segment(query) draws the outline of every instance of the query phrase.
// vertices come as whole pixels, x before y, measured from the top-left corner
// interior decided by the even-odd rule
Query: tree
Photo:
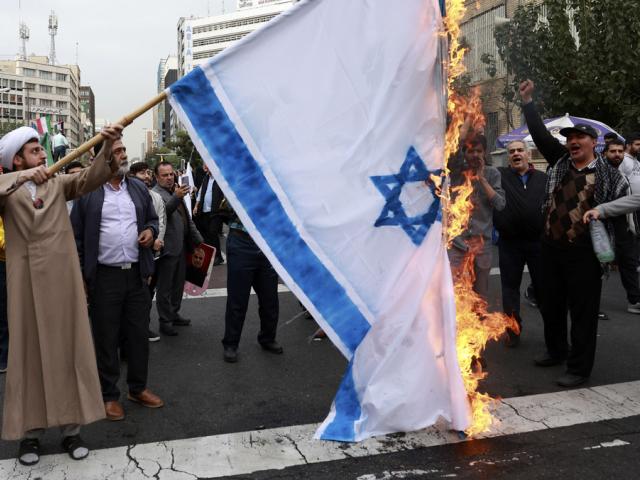
[[[599,120],[623,133],[640,129],[640,11],[636,0],[555,0],[544,2],[547,12],[546,18],[542,17],[542,4],[520,5],[507,25],[496,27],[495,36],[500,57],[505,63],[508,75],[507,86],[502,94],[506,103],[516,100],[517,85],[524,79],[531,78],[536,84],[536,101],[544,116],[559,116],[565,113]],[[490,70],[496,59],[486,55],[484,60]]]
[[[13,122],[14,121],[10,121],[8,122],[0,122],[0,138],[9,132],[22,126],[23,126],[23,123]]]
[[[179,159],[175,152],[165,146],[163,147],[155,148],[150,152],[145,155],[145,160],[149,165],[151,169],[155,168],[155,165],[162,160],[167,161],[173,164],[176,169],[180,167],[179,163]]]
[[[179,159],[183,159],[187,162],[191,163],[193,170],[202,165],[202,159],[187,132],[183,130],[177,131],[175,140],[166,142],[166,146],[174,151]]]

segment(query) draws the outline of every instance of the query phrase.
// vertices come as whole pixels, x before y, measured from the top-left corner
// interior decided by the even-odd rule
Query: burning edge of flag
[[[478,391],[479,382],[486,377],[481,356],[487,342],[500,338],[507,328],[520,332],[516,320],[501,313],[488,313],[488,303],[473,290],[475,277],[474,260],[482,248],[482,241],[468,250],[460,267],[454,274],[454,288],[456,308],[457,338],[456,342],[458,359],[471,408],[471,426],[464,432],[472,437],[488,430],[493,421],[490,409],[498,400]],[[466,11],[464,0],[446,0],[445,32],[449,42],[449,56],[447,68],[447,111],[449,119],[445,144],[445,158],[449,161],[457,154],[460,144],[460,132],[466,120],[473,130],[481,129],[485,123],[479,89],[475,88],[468,97],[459,96],[454,89],[454,80],[465,72],[463,61],[466,52],[460,42],[460,25]],[[448,245],[466,229],[474,207],[472,201],[474,173],[467,171],[462,185],[442,191],[445,216],[446,241]],[[448,164],[444,174],[449,175]]]

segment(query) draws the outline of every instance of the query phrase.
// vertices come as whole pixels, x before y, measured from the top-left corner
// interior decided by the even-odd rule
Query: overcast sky
[[[21,48],[18,33],[20,17],[30,29],[30,39],[27,44],[27,54],[49,55],[50,39],[48,32],[48,16],[53,9],[58,17],[59,29],[56,38],[57,64],[73,64],[76,60],[76,42],[78,46],[78,64],[81,70],[81,84],[91,86],[96,98],[96,117],[105,118],[113,122],[140,106],[156,94],[156,78],[159,59],[177,53],[176,25],[180,17],[213,15],[222,13],[224,7],[227,12],[235,10],[237,0],[114,0],[108,1],[80,0],[0,0],[0,59],[13,58]],[[126,129],[124,138],[130,158],[140,156],[141,144],[144,140],[144,129],[153,127],[150,111]]]

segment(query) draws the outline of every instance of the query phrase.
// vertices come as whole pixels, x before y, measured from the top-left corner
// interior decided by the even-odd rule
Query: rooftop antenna
[[[54,11],[52,9],[49,19],[48,28],[49,34],[51,38],[50,47],[49,64],[54,65],[56,64],[55,36],[57,35],[58,27],[58,19]]]
[[[26,25],[22,20],[21,11],[21,0],[18,0],[19,6],[19,16],[20,20],[19,27],[19,37],[21,41],[21,47],[20,51],[18,55],[19,59],[23,60],[27,60],[26,46],[26,42],[29,38],[29,29]]]
[[[21,40],[21,50],[19,56],[21,60],[27,60],[27,51],[26,42],[29,40],[30,34],[29,28],[27,26],[24,22],[20,22],[19,29],[19,36]]]
[[[79,57],[79,44],[80,43],[76,42],[75,57],[75,64],[78,65],[79,65],[78,61]]]

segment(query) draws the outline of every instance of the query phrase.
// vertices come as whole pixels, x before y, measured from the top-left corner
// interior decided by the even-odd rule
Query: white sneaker
[[[629,304],[628,305],[627,310],[629,313],[640,314],[640,302],[635,302],[637,303]]]

